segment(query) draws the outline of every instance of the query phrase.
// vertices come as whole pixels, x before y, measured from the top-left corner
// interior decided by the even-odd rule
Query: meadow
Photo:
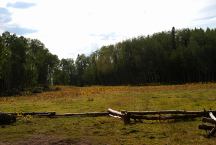
[[[90,117],[78,118],[41,118],[30,116],[20,116],[15,124],[0,126],[0,145],[6,144],[61,144],[98,145],[96,144],[105,145],[123,145],[127,144],[134,145],[203,145],[211,145],[215,144],[216,138],[205,139],[205,132],[198,129],[198,125],[201,124],[201,117],[191,121],[145,121],[141,123],[132,124],[128,125],[124,125],[122,121],[118,119],[110,117],[100,117],[94,118]],[[47,92],[30,95],[3,97],[0,98],[0,112],[9,112],[54,111],[59,114],[63,113],[96,112],[105,112],[108,108],[112,108],[116,110],[140,111],[145,110],[191,110],[216,109],[216,83],[209,83],[207,84],[164,85],[160,86],[103,86],[81,87],[60,86],[61,90],[57,91]]]

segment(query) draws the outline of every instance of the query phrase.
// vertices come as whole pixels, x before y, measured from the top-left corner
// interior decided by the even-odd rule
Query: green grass
[[[163,86],[151,86],[135,87],[131,86],[103,87],[98,86],[81,88],[77,87],[62,87],[62,90],[55,92],[48,92],[30,96],[18,96],[4,97],[0,98],[0,112],[18,112],[41,111],[55,111],[58,113],[104,111],[108,108],[112,108],[118,110],[165,110],[172,109],[191,110],[216,109],[216,84],[185,84],[187,85]],[[45,137],[49,136],[75,141],[74,144],[81,142],[85,142],[87,144],[135,144],[140,145],[144,144],[148,145],[150,144],[154,145],[157,144],[188,145],[215,144],[215,138],[208,139],[204,137],[205,133],[204,131],[198,129],[198,125],[202,122],[200,118],[193,121],[180,122],[166,121],[144,121],[144,123],[140,123],[128,125],[124,125],[123,122],[117,119],[109,117],[87,118],[60,118],[56,119],[25,117],[21,117],[14,125],[0,127],[0,144],[5,142],[14,143],[31,139],[36,136]]]

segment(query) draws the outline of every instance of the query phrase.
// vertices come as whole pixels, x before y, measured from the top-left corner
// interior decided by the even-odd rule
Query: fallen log
[[[109,116],[120,119],[123,119],[119,116],[116,116],[111,114],[109,114]]]
[[[212,112],[210,112],[209,115],[211,118],[212,119],[215,121],[216,121],[216,118]]]
[[[216,124],[216,121],[210,118],[204,117],[202,118],[202,122],[207,123]]]
[[[207,115],[209,111],[194,111],[176,110],[171,110],[153,111],[121,111],[121,112],[114,110],[110,108],[109,107],[108,112],[111,114],[109,115],[118,118],[116,117],[123,119],[124,123],[126,124],[130,123],[130,119],[139,120],[143,120],[141,119],[148,120],[184,120],[188,120],[203,116]],[[164,116],[161,115],[163,114]]]
[[[0,125],[8,125],[12,123],[16,122],[16,116],[3,113],[0,113]]]
[[[208,137],[214,136],[214,135],[216,132],[216,127],[215,127],[211,130],[210,131],[208,134]]]
[[[121,111],[123,122],[124,120],[124,124],[129,124],[130,122],[131,114],[124,110],[125,111]]]
[[[123,120],[124,122],[124,124],[129,124],[130,122],[130,113],[129,113],[126,111],[121,111],[121,112],[114,110],[110,108],[109,107],[108,112],[111,117],[119,118]]]
[[[128,111],[128,113],[135,115],[150,115],[165,114],[194,114],[202,116],[202,115],[206,115],[210,112],[216,113],[216,110],[207,111],[203,110],[205,111],[193,111],[177,110],[163,110],[159,111]]]
[[[61,117],[59,116],[72,117],[96,117],[103,116],[107,116],[110,114],[107,112],[88,112],[84,113],[67,113],[60,115],[57,116]]]
[[[173,119],[174,120],[181,119],[185,120],[184,119],[186,120],[191,119],[193,119],[200,116],[196,115],[178,115],[164,116],[142,116],[138,115],[140,116],[136,115],[131,115],[130,117],[133,119],[137,119],[152,120],[172,120]]]
[[[110,108],[108,109],[108,113],[109,113],[113,115],[122,117],[123,115],[121,112],[114,110]]]
[[[52,116],[56,115],[56,112],[25,112],[15,113],[7,112],[6,114],[6,112],[3,114],[14,115],[16,116],[21,115],[25,116],[27,115],[31,115],[34,116],[32,115],[45,116]]]
[[[214,135],[216,132],[216,119],[212,112],[209,113],[210,118],[204,117],[202,118],[202,122],[206,123],[210,123],[215,125],[214,126],[210,126],[212,127],[211,130],[209,125],[208,127],[207,126],[206,124],[205,127],[208,128],[209,128],[210,132],[209,130],[207,138],[208,137],[214,136]]]
[[[198,128],[204,130],[211,130],[215,127],[213,126],[211,126],[203,124],[201,125],[199,125]]]

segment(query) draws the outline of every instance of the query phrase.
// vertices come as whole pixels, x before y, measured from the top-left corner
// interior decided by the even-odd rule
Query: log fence
[[[199,129],[205,130],[207,133],[207,137],[209,138],[215,135],[216,133],[216,118],[213,113],[214,112],[209,112],[209,117],[203,117],[202,120],[203,124],[199,125]]]
[[[95,112],[75,113],[70,113],[58,114],[55,112],[22,112],[18,113],[6,112],[0,112],[1,113],[17,116],[17,117],[22,116],[30,115],[33,116],[58,118],[61,117],[94,117],[111,116],[116,118],[120,118],[126,123],[130,123],[131,118],[132,119],[142,120],[161,120],[180,119],[191,119],[199,117],[205,117],[209,115],[215,120],[216,120],[216,119],[213,114],[216,113],[216,110],[212,110],[206,111],[207,110],[201,111],[195,111],[175,110],[171,110],[151,111],[127,111],[125,110],[121,111],[117,111],[110,108],[106,111],[108,112]]]
[[[176,110],[170,110],[152,111],[121,111],[121,112],[114,110],[110,108],[109,107],[108,111],[110,115],[111,116],[117,118],[121,118],[124,122],[126,124],[130,123],[132,118],[136,123],[138,119],[139,122],[142,122],[142,120],[160,120],[158,121],[167,120],[188,120],[196,118],[201,117],[207,116],[210,112],[211,111],[205,111],[207,110],[201,111],[194,111]],[[215,109],[214,111],[213,109],[212,113],[216,113]]]
[[[167,120],[187,120],[202,117],[202,122],[203,122],[200,126],[199,124],[199,129],[206,130],[207,132],[207,137],[211,137],[215,135],[216,133],[216,117],[213,115],[216,114],[216,110],[212,110],[206,111],[207,110],[199,111],[195,111],[175,110],[171,110],[151,111],[127,111],[125,110],[121,111],[117,111],[110,108],[105,112],[95,112],[75,113],[70,113],[58,114],[55,112],[23,112],[19,113],[5,112],[0,112],[0,125],[1,123],[7,124],[6,119],[9,118],[9,123],[14,122],[12,121],[16,119],[11,119],[11,116],[17,117],[29,115],[34,116],[41,117],[58,118],[69,117],[67,118],[74,117],[96,117],[109,116],[120,119],[125,123],[123,124],[129,124],[133,122],[143,122],[143,120],[160,120],[158,121]]]

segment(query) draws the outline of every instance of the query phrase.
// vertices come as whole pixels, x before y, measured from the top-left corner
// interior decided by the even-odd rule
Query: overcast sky
[[[104,45],[112,44],[126,39],[142,35],[146,35],[166,30],[170,30],[173,26],[177,29],[184,28],[205,27],[215,28],[216,24],[216,0],[0,0],[0,32],[9,31],[18,35],[22,35],[26,37],[40,39],[52,53],[57,54],[61,58],[76,58],[78,53],[82,53],[89,54]]]

